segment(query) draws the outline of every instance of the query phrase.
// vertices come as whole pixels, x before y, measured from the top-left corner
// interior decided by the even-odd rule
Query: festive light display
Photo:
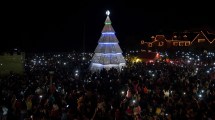
[[[116,38],[114,29],[112,28],[111,21],[109,17],[110,13],[110,11],[106,11],[106,13],[107,17],[105,21],[105,25],[102,31],[102,34],[98,42],[98,44],[94,52],[94,57],[93,55],[92,61],[90,66],[90,70],[93,71],[95,71],[100,70],[104,68],[106,69],[115,68],[119,70],[121,70],[122,67],[126,65],[125,59],[124,58],[122,54],[122,51],[118,43],[119,43],[118,39]]]
[[[107,34],[105,35],[112,34],[114,35],[116,33],[112,32],[106,32],[102,33],[104,35]]]
[[[119,44],[117,43],[98,43],[101,44]]]

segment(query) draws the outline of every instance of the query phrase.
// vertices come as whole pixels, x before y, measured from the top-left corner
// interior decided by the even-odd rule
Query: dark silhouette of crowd
[[[214,53],[206,53],[198,54],[181,52],[177,52],[175,57],[156,60],[152,62],[133,62],[127,59],[127,66],[123,68],[119,71],[113,68],[109,70],[101,69],[103,70],[93,72],[88,70],[92,54],[86,53],[74,53],[68,54],[37,54],[26,56],[25,67],[25,71],[24,75],[19,75],[12,72],[9,75],[0,77],[1,91],[1,119],[4,120],[198,120],[215,120],[215,58]]]

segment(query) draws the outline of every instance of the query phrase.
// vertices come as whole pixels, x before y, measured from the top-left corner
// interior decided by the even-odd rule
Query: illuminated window
[[[186,41],[188,42],[185,42],[185,46],[190,46],[190,41]]]
[[[152,47],[152,43],[148,43],[148,47]]]
[[[158,46],[163,46],[164,42],[159,42]]]
[[[141,44],[144,44],[144,40],[141,40]]]
[[[179,43],[177,42],[173,42],[173,46],[178,46]]]
[[[205,39],[198,39],[198,42],[205,42]]]
[[[179,42],[179,46],[184,46],[184,42]]]

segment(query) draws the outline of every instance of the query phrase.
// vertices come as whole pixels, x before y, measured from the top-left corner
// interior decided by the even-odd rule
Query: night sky
[[[7,42],[1,45],[1,49],[17,47],[27,51],[70,51],[74,50],[79,51],[83,51],[84,45],[85,47],[85,51],[93,52],[97,45],[106,17],[105,12],[107,9],[111,11],[110,17],[112,25],[116,32],[116,35],[119,40],[119,44],[123,50],[128,49],[134,49],[139,46],[140,40],[150,38],[148,36],[165,33],[170,33],[174,31],[182,31],[188,29],[193,29],[206,26],[214,30],[215,26],[215,22],[214,15],[215,11],[212,3],[206,3],[200,2],[189,4],[185,2],[163,3],[153,2],[149,3],[113,2],[109,1],[95,2],[74,1],[69,3],[19,3],[7,4],[3,14],[4,32],[2,41]],[[85,39],[85,46],[83,43]]]

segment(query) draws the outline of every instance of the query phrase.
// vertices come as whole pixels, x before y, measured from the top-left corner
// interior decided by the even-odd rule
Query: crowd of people
[[[113,68],[109,70],[104,70],[93,72],[88,70],[93,53],[81,53],[83,54],[75,53],[53,54],[37,54],[26,56],[25,67],[25,71],[24,75],[18,75],[11,72],[11,74],[0,78],[1,92],[1,119],[4,120],[102,120],[180,120],[185,119],[194,120],[198,119],[205,120],[215,120],[215,53],[209,52],[205,52],[200,54],[196,54],[191,52],[176,52],[174,56],[167,59],[167,52],[164,59],[161,58],[150,62],[133,62],[126,58],[127,65],[119,71]]]

